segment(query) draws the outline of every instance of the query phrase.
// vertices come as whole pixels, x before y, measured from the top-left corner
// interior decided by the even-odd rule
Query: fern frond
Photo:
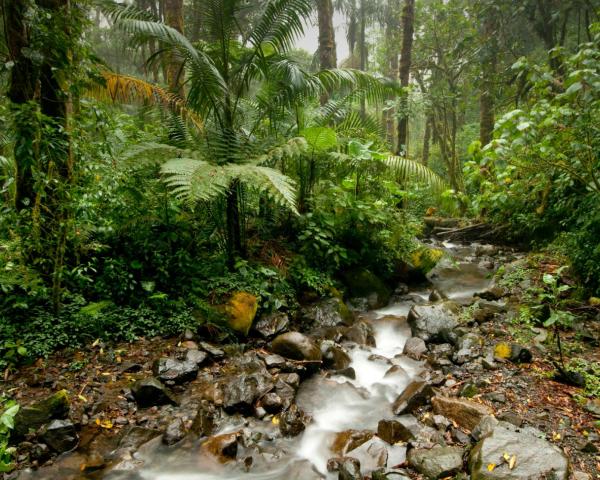
[[[193,203],[203,200],[210,201],[225,193],[232,180],[231,173],[222,166],[213,165],[205,161],[190,158],[170,159],[162,166],[161,171],[166,177],[165,182],[173,191],[176,197],[188,202]]]
[[[396,180],[400,182],[404,182],[410,180],[422,182],[426,184],[435,191],[440,192],[448,188],[447,183],[438,175],[432,170],[426,166],[416,161],[404,157],[394,156],[389,156],[384,162],[394,175]]]
[[[165,158],[173,158],[183,153],[182,149],[170,145],[153,142],[148,142],[136,145],[127,149],[127,150],[121,157],[121,164],[128,167],[141,167],[151,165],[158,165],[164,162]]]

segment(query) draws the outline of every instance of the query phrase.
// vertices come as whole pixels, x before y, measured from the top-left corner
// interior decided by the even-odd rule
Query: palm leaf
[[[441,192],[449,187],[444,180],[432,170],[426,166],[414,160],[398,156],[390,156],[384,161],[395,177],[396,181],[400,182],[404,182],[412,180],[425,183],[436,192]]]

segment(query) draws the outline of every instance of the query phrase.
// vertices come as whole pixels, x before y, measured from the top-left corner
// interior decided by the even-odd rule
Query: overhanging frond
[[[394,175],[396,181],[403,182],[412,180],[425,183],[435,191],[440,192],[448,188],[448,186],[444,180],[432,170],[426,166],[416,161],[404,157],[394,156],[389,156],[384,162]]]

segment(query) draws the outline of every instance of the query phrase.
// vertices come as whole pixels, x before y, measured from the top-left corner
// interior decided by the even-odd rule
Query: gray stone
[[[483,340],[480,336],[474,333],[469,333],[459,338],[458,343],[458,351],[454,354],[453,359],[454,362],[460,365],[472,360],[480,356]]]
[[[292,437],[298,435],[304,431],[310,419],[302,410],[298,408],[296,404],[293,404],[283,412],[280,417],[279,426],[280,431],[283,436]]]
[[[170,446],[178,442],[184,438],[186,434],[185,428],[185,424],[181,418],[177,418],[169,423],[163,435],[162,440],[163,444]]]
[[[375,346],[375,341],[373,329],[371,325],[363,321],[358,321],[350,327],[346,329],[342,336],[342,340],[352,342],[361,345]]]
[[[41,437],[42,441],[56,452],[61,453],[74,449],[79,444],[79,439],[74,424],[68,419],[66,420],[52,420],[43,430]]]
[[[434,394],[433,388],[427,382],[423,381],[415,380],[408,385],[395,401],[392,408],[395,415],[399,415],[405,413],[412,413],[418,408],[425,405]]]
[[[499,422],[490,433],[477,443],[471,452],[469,463],[469,468],[472,478],[484,480],[524,480],[545,479],[568,480],[569,462],[562,450],[536,435],[531,430],[518,428],[505,422]],[[516,462],[512,470],[503,458],[504,454],[516,457]],[[486,468],[491,464],[496,465],[493,469]]]
[[[442,415],[456,422],[458,425],[471,431],[476,427],[485,415],[491,415],[491,410],[487,407],[481,404],[468,400],[448,397],[436,396],[431,401],[435,413]]]
[[[225,377],[218,382],[218,388],[221,394],[218,402],[226,412],[231,413],[239,412],[246,413],[250,413],[255,401],[259,398],[274,388],[273,377],[265,370],[258,370],[253,372],[243,372]]]
[[[455,315],[445,302],[443,304],[427,305],[414,305],[409,312],[407,319],[412,331],[412,335],[422,339],[426,342],[445,342],[450,331],[459,325]]]
[[[335,370],[342,370],[348,368],[351,362],[351,359],[347,352],[340,346],[329,340],[326,340],[321,343],[321,350],[324,367]]]
[[[31,431],[36,431],[42,426],[54,419],[64,419],[68,416],[70,405],[68,394],[66,390],[62,390],[42,400],[31,405],[20,408],[14,419],[14,428],[11,434],[12,440],[19,440]]]
[[[426,344],[423,339],[416,337],[410,337],[406,342],[403,350],[403,354],[414,360],[420,360],[427,350]]]
[[[208,356],[207,352],[195,349],[189,349],[186,351],[185,358],[186,362],[189,362],[198,366],[204,363]]]
[[[161,358],[154,361],[153,370],[154,375],[164,382],[172,382],[179,384],[189,381],[194,380],[197,376],[199,369],[199,364],[194,361],[182,361],[170,358]],[[207,353],[194,350],[187,350],[190,352]]]
[[[256,332],[262,337],[266,339],[271,338],[280,333],[284,332],[289,327],[289,318],[287,314],[282,312],[274,312],[270,314],[261,316],[252,328]]]
[[[159,405],[171,404],[176,405],[177,403],[163,384],[157,379],[153,377],[139,380],[134,383],[131,388],[132,393],[138,405],[143,408]]]
[[[200,348],[205,351],[213,358],[217,360],[221,359],[225,356],[225,352],[221,349],[207,342],[200,342],[199,345]]]
[[[462,468],[463,462],[463,448],[454,446],[448,447],[435,446],[431,449],[413,449],[408,452],[408,462],[412,467],[428,479],[436,479],[449,476],[457,472]]]
[[[334,327],[338,325],[349,325],[352,321],[352,315],[345,303],[340,298],[332,297],[304,307],[300,311],[300,319],[302,327],[307,329],[311,329],[323,327]]]

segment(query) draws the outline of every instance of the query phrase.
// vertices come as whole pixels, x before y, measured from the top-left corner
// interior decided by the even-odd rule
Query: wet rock
[[[267,413],[274,414],[278,413],[282,410],[284,406],[282,398],[276,393],[271,392],[266,394],[262,397],[260,401],[260,405]]]
[[[410,337],[406,342],[403,350],[403,354],[414,360],[420,360],[427,351],[427,347],[423,339],[416,337]]]
[[[432,342],[437,343],[446,341],[449,332],[459,324],[455,315],[446,302],[442,304],[428,305],[414,305],[409,312],[407,319],[411,329],[413,337],[417,337],[422,339],[426,342]]]
[[[338,375],[346,377],[352,379],[356,379],[356,373],[354,368],[352,367],[348,367],[348,368],[336,371],[335,373]]]
[[[398,365],[393,365],[388,369],[384,375],[384,380],[389,383],[389,382],[393,382],[397,384],[406,384],[410,381],[411,377],[409,373],[405,369]]]
[[[344,282],[348,287],[349,292],[351,297],[361,297],[366,298],[370,309],[376,309],[387,305],[391,296],[391,291],[379,278],[367,269],[357,269],[347,272],[343,276]]]
[[[219,416],[219,413],[213,404],[203,400],[199,407],[192,423],[191,432],[198,436],[208,436],[213,434],[216,428]]]
[[[351,358],[343,348],[331,341],[327,340],[321,343],[321,350],[324,367],[335,370],[342,370],[348,368],[351,362]]]
[[[379,438],[392,445],[398,442],[407,442],[415,437],[414,433],[404,424],[397,420],[382,420],[378,422],[377,434]]]
[[[547,479],[565,480],[568,478],[569,462],[561,449],[540,438],[533,429],[519,429],[512,425],[500,421],[490,433],[477,443],[470,454],[469,469],[472,478],[487,480],[493,480],[508,479],[512,480]],[[512,469],[502,457],[506,454],[516,457],[516,462]],[[489,469],[488,465],[495,465],[494,469]]]
[[[213,359],[217,360],[221,359],[225,356],[225,352],[221,349],[209,343],[205,342],[200,342],[199,347],[210,355]]]
[[[186,433],[184,421],[180,418],[177,418],[169,423],[162,438],[162,443],[169,446],[173,445],[181,440],[185,437]]]
[[[258,307],[257,297],[247,292],[238,292],[233,294],[225,306],[225,313],[227,314],[229,327],[236,332],[242,335],[247,336],[254,320]]]
[[[30,459],[42,463],[46,461],[50,457],[51,453],[49,448],[46,444],[42,443],[37,443],[32,446],[30,453]]]
[[[491,287],[481,292],[474,293],[474,296],[478,297],[485,300],[492,301],[499,300],[508,294],[505,288],[498,286],[491,286]]]
[[[429,354],[426,356],[430,364],[435,367],[439,367],[450,366],[451,364],[450,358],[452,357],[454,350],[452,345],[448,343],[443,343],[439,344],[429,344]]]
[[[66,390],[62,390],[41,401],[25,407],[20,408],[14,419],[14,428],[11,434],[12,440],[18,440],[22,438],[31,431],[36,431],[42,426],[54,419],[64,419],[68,416],[70,405],[68,393]]]
[[[483,339],[475,333],[468,333],[459,338],[457,346],[458,350],[453,357],[453,361],[458,364],[461,365],[478,357],[481,355],[481,350],[483,343]]]
[[[240,436],[240,432],[235,432],[214,436],[209,438],[201,445],[201,449],[215,457],[220,463],[226,463],[236,458],[238,450],[238,440]]]
[[[430,384],[424,381],[416,380],[410,383],[394,402],[393,409],[394,414],[399,415],[405,413],[412,413],[418,408],[425,405],[434,394],[433,389]]]
[[[173,382],[176,384],[184,383],[195,379],[199,370],[199,364],[192,361],[182,361],[170,358],[161,358],[154,361],[153,370],[154,375],[164,382]],[[194,351],[201,354],[202,352],[206,356],[206,352]],[[191,352],[195,350],[187,350]]]
[[[355,343],[359,345],[375,346],[376,344],[375,340],[374,333],[372,326],[364,321],[358,321],[344,332],[342,339],[346,341]]]
[[[273,341],[271,347],[273,352],[289,359],[319,362],[321,361],[321,351],[317,345],[313,340],[299,332],[287,332],[276,337]]]
[[[430,294],[428,298],[429,302],[437,302],[442,301],[447,299],[447,296],[442,292],[436,289],[433,289]]]
[[[596,399],[591,399],[587,401],[584,407],[585,410],[591,413],[596,417],[600,417],[600,398],[594,398]]]
[[[236,375],[229,376],[219,381],[218,386],[222,396],[217,401],[227,413],[242,412],[250,412],[255,401],[269,391],[274,387],[273,379],[270,374],[264,370],[251,373],[244,372]]]
[[[413,449],[408,452],[407,458],[410,465],[416,470],[428,479],[436,479],[446,477],[454,474],[462,468],[463,462],[463,447],[446,447],[436,446],[431,449]]]
[[[278,379],[287,384],[297,389],[300,383],[300,376],[296,373],[281,373],[283,374],[279,374]]]
[[[345,457],[339,462],[338,471],[338,480],[362,480],[362,476],[360,466],[360,460],[350,457]]]
[[[460,426],[469,430],[473,430],[479,423],[484,416],[492,414],[491,410],[484,405],[467,400],[440,396],[435,396],[431,401],[435,413],[442,415],[454,421]]]
[[[279,378],[276,383],[275,388],[275,392],[281,399],[283,408],[285,409],[289,407],[294,401],[296,393],[297,385],[295,386]],[[294,375],[293,373],[289,375]]]
[[[481,420],[477,426],[473,429],[471,433],[471,437],[476,441],[480,440],[491,434],[498,424],[498,420],[494,416],[490,415],[485,415]]]
[[[348,452],[358,447],[372,438],[374,434],[372,431],[366,430],[354,430],[352,429],[337,433],[331,446],[331,450],[335,453],[344,456]]]
[[[465,433],[461,430],[453,427],[451,430],[451,434],[452,438],[455,442],[459,444],[466,445],[470,443],[470,436]]]
[[[271,338],[280,333],[284,332],[288,327],[290,322],[287,314],[282,312],[275,312],[261,316],[252,329],[259,334],[263,338],[267,339]]]
[[[208,356],[207,352],[196,349],[188,349],[185,354],[185,361],[198,366],[202,365],[206,360]]]
[[[389,465],[391,467],[404,461],[404,457],[405,447],[393,447],[388,445],[378,437],[374,437],[369,440],[357,448],[349,452],[347,455],[360,461],[361,468],[363,475],[368,475],[372,472],[377,470],[384,469]],[[390,454],[388,449],[394,454],[392,459],[390,459]]]
[[[159,435],[161,433],[157,430],[146,428],[139,426],[132,426],[125,430],[119,442],[118,447],[120,449],[131,451],[135,451],[142,445],[150,441]]]
[[[309,329],[324,327],[334,327],[338,325],[348,325],[352,323],[352,315],[350,311],[343,301],[343,300],[337,297],[332,297],[302,308],[300,312],[300,322],[303,327]]]
[[[132,393],[138,406],[145,408],[153,406],[158,406],[167,404],[176,405],[177,403],[163,384],[157,379],[153,377],[139,380],[134,383],[131,388]]]
[[[292,437],[298,435],[305,430],[306,426],[310,419],[302,410],[298,408],[296,404],[293,404],[281,414],[279,421],[279,427],[280,431],[283,436]]]
[[[41,439],[54,451],[60,453],[72,450],[78,445],[79,439],[74,424],[69,420],[53,420],[42,430]]]

